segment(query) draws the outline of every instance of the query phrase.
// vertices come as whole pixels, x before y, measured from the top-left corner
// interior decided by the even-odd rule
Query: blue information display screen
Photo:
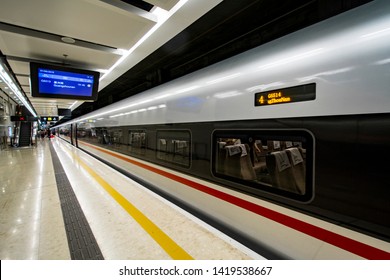
[[[93,90],[94,81],[94,77],[95,76],[81,73],[76,73],[63,71],[50,69],[38,68],[38,80],[39,92],[44,92],[45,94],[62,95],[71,95],[83,97],[88,97],[92,96]]]

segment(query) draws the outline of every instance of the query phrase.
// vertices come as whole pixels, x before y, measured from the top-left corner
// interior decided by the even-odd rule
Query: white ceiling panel
[[[148,30],[156,23],[132,13],[126,12],[117,8],[110,8],[109,4],[100,5],[101,1],[59,0],[2,0],[1,3],[0,15],[1,21],[20,26],[32,29],[68,37],[123,49],[129,48],[134,43]]]
[[[223,0],[143,0],[166,11],[162,15],[157,7],[148,12],[119,0],[0,0],[0,49],[2,57],[15,75],[19,84],[38,114],[46,116],[52,114],[55,108],[69,108],[74,109],[82,103],[67,99],[52,99],[34,98],[30,96],[29,79],[29,65],[31,61],[46,63],[62,64],[76,68],[99,71],[101,75],[100,84],[100,90],[116,79],[120,73],[128,70],[155,50],[222,1]],[[74,39],[75,43],[67,43],[63,41],[63,37],[69,37]],[[0,88],[6,92],[4,83],[0,83]],[[148,33],[148,40],[140,40]],[[115,70],[120,64],[120,71]],[[137,58],[128,60],[133,56]]]
[[[65,43],[48,41],[33,37],[23,36],[17,34],[1,31],[0,34],[7,43],[4,48],[8,56],[20,58],[28,58],[32,60],[39,60],[57,62],[74,65],[75,67],[80,66],[89,69],[109,69],[105,67],[112,65],[120,56],[112,53],[104,52],[86,48],[84,48]],[[12,63],[12,58],[10,58],[8,63]],[[0,43],[0,48],[2,47]]]
[[[180,1],[178,0],[148,0],[149,3],[161,8],[169,11],[172,8]]]
[[[30,73],[30,71],[29,64],[24,62],[10,60],[9,63],[12,68],[15,75],[21,75],[19,74],[25,75],[29,75]],[[26,78],[28,82],[29,77],[20,77],[19,81],[25,81]],[[21,84],[23,84],[22,82]]]

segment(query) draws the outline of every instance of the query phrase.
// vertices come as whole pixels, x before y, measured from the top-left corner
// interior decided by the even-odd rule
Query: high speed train
[[[259,252],[270,258],[287,259],[390,259],[390,1],[376,0],[198,71],[54,127],[58,136],[137,180]]]

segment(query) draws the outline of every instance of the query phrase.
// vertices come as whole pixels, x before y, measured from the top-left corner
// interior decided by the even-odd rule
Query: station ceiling
[[[122,0],[0,0],[0,53],[12,71],[16,80],[38,114],[42,116],[50,116],[57,115],[57,109],[72,109],[72,117],[76,117],[200,69],[242,52],[369,2],[368,0],[239,0]],[[92,102],[82,102],[78,100],[37,98],[31,96],[29,80],[29,65],[31,61],[56,64],[97,71],[101,73],[98,101]],[[0,88],[12,97],[5,87],[4,83],[0,83]]]

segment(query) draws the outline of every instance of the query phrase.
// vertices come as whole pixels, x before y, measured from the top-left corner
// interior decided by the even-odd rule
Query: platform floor
[[[121,174],[60,139],[41,139],[36,147],[0,150],[0,259],[23,259],[68,260],[72,259],[151,260],[190,259],[212,259],[216,260],[231,259],[243,260],[248,259],[263,259],[261,256],[240,244],[191,215]]]

